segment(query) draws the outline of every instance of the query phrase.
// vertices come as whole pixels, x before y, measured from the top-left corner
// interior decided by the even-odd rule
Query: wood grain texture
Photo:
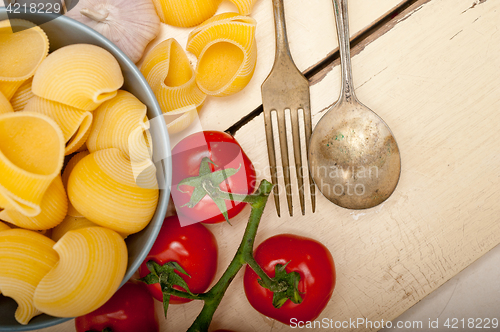
[[[383,118],[393,131],[402,155],[402,175],[396,191],[384,204],[368,210],[352,211],[334,206],[319,195],[317,213],[301,216],[297,202],[294,217],[277,218],[271,197],[265,210],[256,244],[277,233],[296,233],[316,239],[326,244],[333,254],[337,268],[337,287],[327,308],[318,319],[326,318],[335,321],[364,318],[374,321],[393,319],[500,242],[499,202],[500,168],[499,124],[500,92],[500,2],[492,0],[474,2],[470,0],[422,0],[420,4],[398,19],[398,23],[361,50],[352,60],[354,81],[358,98]],[[242,286],[241,271],[233,282],[214,317],[212,329],[223,328],[238,331],[285,331],[291,328],[260,315],[247,303]],[[260,115],[238,131],[236,137],[256,166],[261,178],[269,178],[263,119]],[[338,97],[340,75],[338,65],[325,71],[311,88],[311,98],[315,124]],[[241,215],[232,220],[233,227],[223,224],[209,226],[219,240],[220,258],[219,277],[231,259],[243,234],[249,211],[247,207]],[[201,308],[201,303],[190,303],[182,306],[170,306],[168,320],[161,320],[162,331],[183,331],[188,327]],[[43,331],[73,331],[72,321]],[[351,18],[355,16],[356,7],[351,7]],[[354,331],[376,330],[362,327]],[[157,303],[158,312],[161,316],[161,305]]]
[[[225,130],[255,109],[262,103],[260,86],[271,70],[274,61],[275,43],[272,4],[271,0],[258,0],[251,15],[257,22],[256,37],[258,53],[257,63],[253,78],[244,90],[234,95],[227,97],[208,97],[199,114],[202,128],[208,130]],[[305,1],[299,0],[286,0],[284,4],[290,48],[296,64],[300,70],[304,71],[314,66],[334,51],[338,45],[336,37],[332,0],[324,0]],[[351,35],[355,35],[367,29],[384,16],[405,1],[401,0],[379,0],[375,1],[351,0],[349,4],[351,9]],[[161,34],[147,47],[145,55],[160,42],[168,38],[175,38],[184,48],[187,41],[187,36],[192,29],[178,28],[162,24]],[[236,7],[228,1],[223,1],[217,13],[232,11],[236,11]],[[198,131],[200,126],[195,125],[182,134]],[[192,57],[192,63],[195,68],[196,58]]]
[[[381,116],[393,130],[402,155],[402,175],[395,193],[382,205],[368,210],[352,211],[338,208],[319,196],[317,214],[300,217],[296,202],[294,218],[277,218],[271,213],[265,218],[259,234],[260,239],[282,232],[305,234],[328,244],[336,260],[338,271],[338,285],[328,308],[321,317],[342,321],[359,318],[381,321],[394,318],[500,242],[498,215],[500,156],[498,125],[500,121],[497,111],[500,105],[498,80],[500,68],[499,2],[484,1],[475,5],[470,1],[443,0],[439,1],[425,1],[399,20],[397,24],[364,48],[353,60],[353,74],[358,98]],[[317,123],[326,109],[337,100],[339,87],[339,69],[336,65],[312,87],[313,122]],[[267,165],[267,157],[260,146],[265,145],[263,119],[259,117],[235,135],[251,158],[261,167]],[[273,330],[288,329],[276,323]]]

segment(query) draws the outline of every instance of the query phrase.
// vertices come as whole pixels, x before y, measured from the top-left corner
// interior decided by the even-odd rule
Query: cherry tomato
[[[217,269],[218,251],[218,247],[216,239],[210,230],[201,224],[194,224],[182,227],[177,216],[172,216],[165,219],[158,236],[152,248],[144,261],[139,268],[139,273],[141,278],[150,273],[146,264],[150,259],[161,265],[172,261],[178,263],[189,276],[176,271],[184,280],[192,293],[200,293],[207,290],[214,278]],[[163,301],[163,296],[158,282],[147,286],[153,297],[159,301]],[[176,304],[185,303],[192,300],[171,296],[169,304]],[[186,291],[178,286],[174,286],[175,289]]]
[[[311,321],[317,318],[326,306],[334,290],[336,277],[334,262],[331,253],[324,245],[312,239],[290,234],[281,234],[269,238],[259,245],[255,251],[254,256],[256,261],[271,279],[275,276],[275,268],[276,264],[286,265],[286,272],[297,271],[300,275],[298,289],[303,300],[299,305],[288,299],[279,310],[272,305],[273,293],[259,284],[257,274],[247,265],[244,276],[244,287],[247,298],[250,303],[256,310],[265,315],[286,324],[290,324],[290,319],[295,318],[299,321]]]
[[[139,331],[148,332],[159,332],[158,320],[155,312],[154,301],[145,284],[141,282],[135,282],[129,281],[122,286],[104,305],[92,312],[86,315],[75,318],[75,326],[77,332],[95,331],[102,331],[106,329],[115,332],[135,332]]]
[[[187,185],[181,185],[182,192],[177,189],[177,184],[184,179],[199,175],[200,163],[204,157],[208,157],[214,164],[210,164],[212,172],[229,168],[240,169],[237,173],[228,177],[218,186],[222,191],[247,195],[252,193],[256,186],[256,174],[253,165],[236,140],[227,133],[215,131],[206,131],[193,134],[185,138],[176,145],[172,151],[172,196],[178,213],[194,222],[217,223],[226,221],[220,210],[211,198],[207,195],[192,208],[183,205],[189,202],[195,188]],[[225,200],[229,220],[241,212],[247,203]]]

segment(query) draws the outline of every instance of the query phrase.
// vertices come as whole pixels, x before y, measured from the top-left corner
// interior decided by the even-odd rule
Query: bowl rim
[[[163,223],[166,213],[170,195],[170,190],[172,178],[171,155],[171,150],[170,141],[167,129],[160,106],[151,88],[142,74],[139,68],[111,41],[96,31],[82,23],[64,15],[49,13],[18,13],[23,15],[46,16],[52,20],[61,20],[70,26],[80,30],[91,37],[98,40],[106,46],[105,49],[112,52],[114,56],[118,58],[139,80],[146,93],[147,97],[152,101],[152,106],[148,109],[155,115],[155,119],[159,117],[160,125],[156,123],[155,127],[159,136],[158,138],[162,140],[164,157],[155,164],[161,165],[165,183],[164,188],[160,188],[160,192],[157,207],[153,219],[157,218],[161,220],[154,225],[151,231],[151,236],[140,252],[137,259],[131,265],[127,267],[127,271],[119,287],[123,286],[134,274],[138,269],[151,249],[158,235]],[[63,318],[46,315],[54,318],[50,320],[24,325],[6,326],[0,326],[0,331],[27,331],[46,328],[60,324],[75,318]],[[12,19],[8,15],[6,8],[1,3],[0,10],[0,21],[5,19]]]

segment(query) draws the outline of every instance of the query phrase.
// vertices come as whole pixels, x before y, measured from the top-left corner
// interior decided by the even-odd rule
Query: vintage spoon
[[[339,44],[341,63],[341,75],[342,85],[339,99],[320,120],[313,131],[309,145],[309,165],[314,181],[324,196],[337,205],[351,209],[363,209],[375,206],[386,200],[394,191],[400,176],[401,164],[399,150],[395,139],[386,123],[370,109],[359,102],[354,93],[354,87],[352,82],[347,5],[347,0],[333,0]]]

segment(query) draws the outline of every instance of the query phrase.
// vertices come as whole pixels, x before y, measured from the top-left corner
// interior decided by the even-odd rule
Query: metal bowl
[[[171,175],[171,151],[168,133],[163,119],[161,110],[153,93],[140,71],[132,61],[128,59],[124,53],[110,41],[92,29],[74,20],[64,16],[57,17],[53,14],[39,13],[34,14],[28,13],[21,13],[17,14],[11,13],[8,18],[17,18],[28,20],[40,26],[47,35],[50,41],[50,51],[72,44],[85,43],[102,47],[114,55],[119,63],[123,73],[125,83],[122,89],[129,91],[148,107],[148,119],[155,119],[156,125],[152,133],[154,144],[153,154],[158,171],[158,178],[162,181],[157,208],[152,220],[146,228],[140,232],[129,236],[126,240],[128,251],[128,265],[126,273],[121,285],[130,279],[143,261],[150,250],[161,228],[166,212],[170,193]],[[0,331],[25,331],[45,328],[68,321],[70,318],[58,318],[43,314],[35,317],[26,325],[21,325],[15,320],[14,315],[17,305],[14,300],[0,295]],[[5,8],[0,8],[0,21],[8,19]]]

